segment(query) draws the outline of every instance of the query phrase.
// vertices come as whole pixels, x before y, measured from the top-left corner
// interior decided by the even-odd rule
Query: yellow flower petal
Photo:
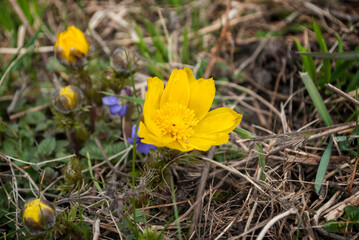
[[[166,143],[166,147],[167,147],[171,149],[176,149],[183,152],[187,152],[193,150],[193,147],[190,147],[189,145],[182,142],[177,141],[173,141],[171,142],[167,144]]]
[[[189,102],[190,94],[189,82],[187,73],[183,70],[174,70],[172,73],[163,93],[160,104],[160,107],[164,106],[167,103],[177,103],[187,107]]]
[[[197,135],[188,139],[187,145],[192,148],[195,149],[202,151],[208,151],[212,145],[219,145],[227,143],[229,139],[229,135],[227,134],[223,134],[225,135],[217,135],[219,136],[214,135],[213,134],[211,138],[205,135],[199,136],[201,135]]]
[[[191,82],[190,86],[190,90],[191,94],[189,103],[188,108],[193,109],[196,115],[198,121],[201,121],[203,118],[208,112],[209,111],[214,99],[215,93],[215,86],[214,81],[211,77],[211,79],[201,79]]]
[[[164,90],[164,84],[159,78],[155,77],[153,78],[148,78],[147,82],[148,88],[148,93],[147,91],[145,95],[144,114],[145,118],[149,118],[153,119],[156,111],[160,106],[160,101],[162,94]]]
[[[196,81],[196,80],[191,69],[187,67],[185,67],[184,70],[187,74],[189,82],[190,83],[194,82],[192,81]]]
[[[219,135],[227,134],[233,130],[240,122],[242,118],[242,115],[237,113],[232,109],[226,107],[222,107],[214,110],[208,113],[207,114],[198,125],[194,128],[195,132],[193,135],[194,136],[198,135],[199,136],[203,134],[209,135],[216,134],[221,134]]]
[[[158,147],[163,147],[166,145],[162,142],[161,142],[159,137],[155,135],[152,131],[148,130],[150,129],[141,121],[139,127],[139,129],[138,136],[142,138],[141,142],[149,144],[152,144]],[[152,128],[151,130],[153,130]]]
[[[159,129],[154,123],[153,121],[149,120],[146,123],[140,122],[138,136],[144,139],[140,140],[144,143],[150,144],[154,145],[158,147],[164,147],[168,145],[169,143],[173,142],[173,138],[169,135],[162,135],[160,130]]]

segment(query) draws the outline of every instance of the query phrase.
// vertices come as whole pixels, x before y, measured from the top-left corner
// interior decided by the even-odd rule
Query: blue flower
[[[153,149],[157,149],[156,148],[154,145],[143,143],[141,140],[143,139],[138,136],[138,130],[137,132],[136,143],[137,146],[137,150],[140,154],[141,153],[147,154],[151,148]],[[132,130],[131,138],[128,138],[128,141],[132,144],[134,144],[135,135],[136,129],[136,125],[133,125]]]
[[[103,97],[102,100],[103,104],[104,104],[110,107],[110,113],[113,115],[117,114],[122,117],[126,116],[127,106],[126,104],[119,104],[119,99],[115,96],[105,96],[107,97]]]

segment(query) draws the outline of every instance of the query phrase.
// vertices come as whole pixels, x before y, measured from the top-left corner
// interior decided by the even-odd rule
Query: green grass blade
[[[29,1],[27,0],[17,0],[18,3],[24,15],[30,24],[31,26],[33,23],[33,19],[32,14],[30,10],[30,8]]]
[[[161,62],[168,61],[168,52],[162,36],[160,33],[159,29],[151,22],[146,19],[144,21],[146,25],[146,27],[151,37],[153,43],[157,51],[156,50],[156,54],[157,60]]]
[[[359,52],[357,51],[344,52],[334,53],[313,52],[308,52],[302,51],[301,50],[297,53],[306,56],[324,59],[343,60],[359,60]]]
[[[327,53],[328,53],[328,51],[325,40],[319,28],[314,19],[313,20],[313,27],[315,32],[316,38],[320,46],[322,52]],[[323,69],[326,83],[332,82],[331,81],[331,64],[329,59],[325,59],[324,61],[323,59]]]
[[[139,26],[136,23],[135,25],[135,29],[137,34],[139,38],[139,42],[137,43],[136,43],[138,48],[140,49],[141,55],[147,57],[147,58],[149,57],[149,53],[150,53],[149,49],[144,39],[144,37]]]
[[[233,131],[239,135],[240,136],[244,138],[252,138],[256,137],[253,133],[249,132],[249,131],[239,127],[236,127]]]
[[[82,211],[81,202],[81,197],[80,190],[81,188],[79,184],[78,187],[78,204],[79,204],[78,208],[79,214],[82,230],[83,236],[84,234],[84,238],[85,240],[89,239],[87,237],[87,231],[84,224],[83,219]]]
[[[357,89],[358,86],[359,88],[359,82],[358,77],[359,69],[357,72],[356,69],[357,68],[353,68],[354,72],[356,71],[355,76],[354,74],[354,78],[353,76],[352,79],[349,83],[348,87],[346,88],[346,92],[347,92]],[[355,47],[355,52],[358,56],[357,60],[359,60],[359,45]],[[357,63],[358,62],[354,62],[353,66],[355,67]]]
[[[262,169],[261,177],[262,181],[265,181],[265,173],[264,175],[265,170],[265,166],[266,166],[265,162],[265,158],[264,156],[262,147],[258,144],[256,144],[257,146],[258,156],[259,160],[259,164]]]
[[[144,105],[145,100],[141,98],[136,97],[132,97],[126,96],[117,95],[117,97],[125,99],[131,102],[136,103],[142,105]],[[102,91],[99,92],[109,96],[113,96],[113,93]]]
[[[185,64],[189,64],[189,60],[190,56],[188,42],[188,29],[189,28],[185,27],[183,33],[182,50],[182,62]]]
[[[315,81],[316,81],[316,69],[314,61],[312,57],[301,54],[301,58],[303,63],[303,70],[304,72],[308,72],[311,78]],[[297,39],[295,39],[295,42],[298,50],[303,53],[307,53],[308,51],[306,48],[302,47],[300,43],[299,43]]]
[[[329,162],[331,155],[333,141],[331,137],[328,145],[322,156],[318,169],[315,181],[315,189],[318,195],[322,186]]]
[[[337,35],[338,47],[338,53],[342,53],[344,52],[343,45],[341,37],[337,34],[336,37]],[[337,62],[336,60],[336,65],[339,64],[343,64],[344,61],[338,60]]]
[[[2,9],[2,11],[0,15],[0,24],[8,31],[10,31],[14,29],[14,27],[16,24],[15,20],[11,17],[10,12],[6,4],[5,5],[5,1],[0,1],[0,9]]]
[[[92,179],[93,179],[94,185],[95,185],[99,192],[100,193],[102,193],[103,192],[98,182],[96,181],[94,181],[95,178],[94,177],[92,166],[89,152],[87,152],[88,166],[90,175]]]
[[[170,180],[171,194],[172,196],[173,206],[176,219],[176,224],[177,228],[178,238],[180,240],[182,240],[181,233],[181,228],[179,220],[179,216],[177,207],[176,203],[176,199],[175,195],[174,186],[173,178],[171,175]]]
[[[315,85],[307,72],[303,73],[299,73],[307,90],[319,114],[327,126],[329,126],[333,125],[333,122],[327,109]]]

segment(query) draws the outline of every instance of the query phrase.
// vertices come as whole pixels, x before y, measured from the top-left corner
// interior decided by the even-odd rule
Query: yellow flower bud
[[[55,109],[62,113],[66,114],[72,112],[79,110],[82,104],[83,95],[81,90],[77,87],[69,85],[70,86],[63,87],[59,89],[53,94],[52,99]]]
[[[128,75],[126,74],[130,74],[130,72],[134,73],[136,70],[137,66],[138,58],[134,52],[129,49],[122,47],[118,47],[113,53],[111,57],[111,65],[114,70],[118,73]]]
[[[37,234],[42,232],[52,227],[56,221],[56,211],[53,205],[48,201],[44,199],[32,199],[25,203],[22,212],[22,220],[25,226],[30,232],[32,234]]]
[[[82,66],[86,64],[88,57],[92,54],[93,50],[93,46],[91,43],[91,39],[87,36],[80,30],[73,26],[69,26],[66,32],[58,33],[57,34],[58,39],[54,46],[55,57],[58,59],[61,64],[68,66]]]

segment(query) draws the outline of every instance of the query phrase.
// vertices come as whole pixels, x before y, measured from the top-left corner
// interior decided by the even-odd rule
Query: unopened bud
[[[118,73],[127,75],[136,71],[137,66],[138,58],[134,52],[129,49],[121,47],[118,47],[113,53],[111,57],[111,65],[114,70]]]
[[[89,57],[93,52],[94,48],[91,39],[86,35],[79,29],[73,26],[69,26],[67,31],[61,33],[57,33],[57,41],[54,46],[55,56],[60,63],[66,66],[71,66],[78,67],[82,66],[86,64]]]
[[[30,233],[34,235],[45,231],[53,226],[56,221],[56,211],[53,205],[48,201],[44,199],[32,199],[25,203],[22,212],[22,220],[25,226]]]
[[[52,101],[56,110],[60,112],[65,114],[79,110],[82,104],[83,97],[83,93],[82,92],[78,87],[73,86],[69,86],[63,87],[55,92],[52,97]]]

